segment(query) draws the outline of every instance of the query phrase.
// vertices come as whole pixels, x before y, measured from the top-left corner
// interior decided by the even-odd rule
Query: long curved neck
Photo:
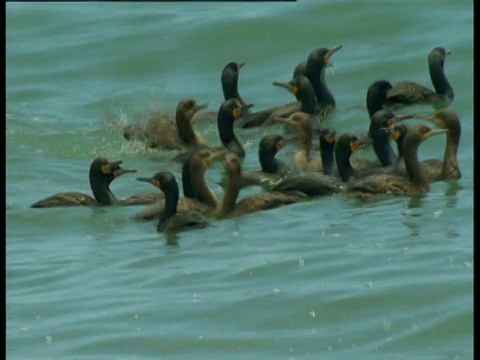
[[[429,65],[429,69],[431,80],[437,94],[445,96],[450,99],[453,99],[454,93],[452,88],[445,74],[443,64],[436,62],[431,62]]]
[[[191,123],[191,119],[187,117],[186,113],[179,111],[176,115],[176,123],[178,132],[181,140],[187,145],[198,145],[199,143],[198,139],[194,130]]]
[[[295,166],[301,168],[305,168],[309,161],[309,156],[311,148],[311,139],[312,137],[311,132],[303,132],[300,137],[298,144],[295,150],[294,162]]]
[[[344,153],[342,152],[336,151],[335,153],[335,157],[338,171],[343,181],[346,182],[353,176],[355,175],[355,171],[352,166],[350,160],[351,152]]]
[[[418,159],[418,150],[419,144],[415,144],[412,146],[406,146],[404,156],[405,165],[408,176],[411,182],[418,187],[424,192],[426,192],[430,189],[429,183],[422,169]]]
[[[104,205],[111,205],[117,202],[117,199],[111,191],[109,187],[110,183],[105,181],[101,175],[97,176],[93,175],[94,176],[90,176],[90,184],[92,192],[95,198],[99,204]]]
[[[241,183],[241,171],[239,168],[238,171],[228,173],[228,177],[226,186],[222,201],[218,215],[219,217],[223,217],[227,216],[234,210],[236,201],[238,197],[240,191]]]
[[[366,104],[370,119],[377,111],[379,111],[383,109],[385,96],[382,92],[376,89],[375,90],[371,90],[367,93]]]
[[[234,98],[240,98],[240,96],[238,92],[238,79],[235,80],[230,83],[226,84],[225,85],[222,81],[222,88],[224,96],[224,99],[227,100]]]
[[[397,165],[401,163],[403,161],[404,157],[404,146],[405,134],[402,134],[396,142],[397,144],[398,157],[397,158]]]
[[[235,135],[233,128],[233,119],[224,119],[224,121],[217,122],[218,131],[219,133],[220,139],[225,148],[239,156],[243,158],[245,157],[245,151],[242,145]]]
[[[192,199],[197,199],[197,196],[193,188],[192,184],[190,166],[190,159],[189,159],[185,161],[184,160],[182,167],[182,185],[183,189],[184,197]]]
[[[447,179],[456,179],[461,177],[461,174],[458,163],[457,154],[460,136],[459,132],[456,133],[450,132],[447,135],[447,140],[442,169],[442,175]]]
[[[323,171],[325,175],[333,175],[334,165],[335,165],[334,160],[334,145],[322,140],[320,140],[320,148],[323,167]]]
[[[316,113],[315,112],[316,102],[315,95],[312,93],[307,93],[300,99],[301,105],[301,111],[305,113],[312,114]]]
[[[318,104],[323,106],[328,105],[335,107],[335,100],[333,96],[327,87],[325,80],[324,67],[315,66],[312,64],[307,63],[305,72],[305,76],[309,79],[314,89],[316,98]]]
[[[177,208],[179,196],[178,191],[178,186],[175,184],[171,191],[164,192],[165,198],[165,204],[163,212],[160,216],[157,226],[157,229],[162,229],[165,223],[169,219],[177,213]]]
[[[263,172],[270,173],[278,173],[280,166],[280,162],[276,159],[274,158],[275,154],[268,151],[264,151],[260,150],[259,153],[259,159],[261,166]]]
[[[397,163],[398,158],[394,151],[389,142],[389,138],[386,138],[378,134],[377,137],[373,142],[373,147],[376,154],[379,160],[383,167],[394,165]]]
[[[197,167],[196,164],[192,164],[191,169],[191,174],[195,175],[191,179],[194,192],[195,192],[199,201],[213,208],[217,208],[219,202],[216,196],[213,192],[209,187],[205,179],[205,169]]]

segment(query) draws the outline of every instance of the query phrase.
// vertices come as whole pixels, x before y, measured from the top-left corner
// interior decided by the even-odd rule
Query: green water
[[[6,3],[6,354],[8,359],[348,359],[473,359],[473,9],[471,1],[361,1],[352,0],[287,3]],[[152,222],[140,223],[132,218],[142,207],[43,209],[30,209],[31,203],[57,192],[78,190],[89,194],[88,167],[95,156],[119,159],[145,177],[167,168],[179,176],[181,168],[170,160],[175,154],[144,149],[140,144],[126,143],[121,134],[122,125],[143,122],[151,109],[174,110],[179,100],[192,97],[215,112],[222,101],[220,71],[230,61],[244,62],[238,87],[243,98],[259,109],[290,102],[292,95],[270,83],[290,79],[294,67],[314,49],[342,44],[344,48],[333,56],[334,67],[325,76],[338,105],[331,124],[338,132],[367,130],[369,119],[363,107],[367,88],[376,79],[413,80],[431,87],[426,60],[430,49],[441,45],[453,51],[444,67],[456,94],[452,107],[461,117],[462,133],[458,156],[463,177],[459,181],[434,183],[426,197],[384,197],[370,204],[340,199],[317,199],[234,219],[215,221],[209,229],[178,235],[178,246],[169,245]],[[262,134],[258,129],[237,130],[247,152],[244,170],[258,170],[257,147]],[[111,188],[119,198],[156,189],[136,181],[134,173],[116,180]],[[442,158],[446,139],[436,136],[421,146],[420,159]],[[207,182],[221,196],[217,182],[223,174],[220,162],[207,172]],[[198,128],[210,143],[219,143],[216,124],[203,124]],[[278,155],[283,161],[291,162],[291,145]],[[365,150],[360,156],[373,159],[373,152]]]

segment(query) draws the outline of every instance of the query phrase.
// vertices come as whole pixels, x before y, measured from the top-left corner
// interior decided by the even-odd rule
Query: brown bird
[[[427,178],[430,182],[445,180],[461,179],[461,174],[458,163],[457,155],[461,132],[461,126],[460,121],[457,115],[453,110],[447,109],[437,110],[432,116],[425,117],[425,116],[416,115],[416,117],[433,123],[440,128],[448,131],[447,134],[445,151],[443,160],[433,159],[422,161],[421,164],[426,174]]]
[[[239,195],[241,185],[242,159],[234,153],[229,153],[225,158],[224,165],[228,178],[225,190],[220,207],[217,213],[217,217],[238,216],[259,211],[267,210],[294,203],[301,200],[306,196],[298,193],[286,194],[281,192],[271,191],[262,192],[245,198],[238,202],[236,201]]]
[[[407,172],[408,178],[392,175],[381,175],[375,174],[359,179],[352,179],[348,184],[348,190],[351,191],[364,194],[387,193],[392,193],[398,195],[406,195],[418,193],[428,192],[430,188],[429,182],[425,173],[418,159],[418,149],[421,143],[430,137],[435,135],[439,135],[447,132],[447,130],[433,130],[426,126],[422,125],[414,125],[408,129],[405,140],[405,148],[404,159]]]

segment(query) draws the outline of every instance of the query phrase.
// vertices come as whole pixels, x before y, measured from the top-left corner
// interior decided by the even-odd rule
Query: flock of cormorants
[[[147,147],[169,150],[184,150],[176,159],[182,163],[182,184],[184,197],[179,197],[179,187],[175,175],[169,171],[160,171],[152,177],[140,177],[136,180],[151,183],[162,192],[135,195],[123,200],[117,199],[109,188],[111,182],[122,174],[137,171],[121,168],[122,161],[109,161],[101,156],[92,162],[89,174],[90,184],[94,197],[78,192],[60,193],[34,203],[33,208],[67,206],[118,205],[148,205],[137,217],[145,220],[158,218],[157,231],[162,232],[175,232],[209,226],[209,218],[222,218],[275,208],[310,198],[330,195],[362,197],[378,193],[407,195],[429,191],[430,182],[461,178],[457,157],[461,128],[458,115],[447,107],[453,101],[454,93],[444,71],[445,58],[451,52],[441,47],[434,48],[427,59],[434,91],[412,81],[398,82],[393,85],[384,79],[373,82],[367,90],[366,105],[371,120],[367,135],[349,133],[337,134],[333,128],[324,128],[321,121],[335,109],[335,99],[325,83],[325,70],[331,63],[331,56],[343,47],[337,46],[331,49],[320,48],[311,52],[306,61],[297,65],[291,80],[285,83],[273,82],[275,86],[285,88],[295,96],[296,102],[252,113],[253,105],[244,103],[238,91],[239,71],[244,63],[231,62],[223,69],[221,80],[225,100],[216,113],[196,113],[207,107],[191,99],[181,100],[176,109],[175,118],[152,116],[145,126],[126,126],[123,132],[125,139],[145,142]],[[243,146],[235,134],[236,128],[260,127],[264,129],[275,124],[284,124],[285,135],[272,134],[264,136],[259,145],[258,153],[261,171],[242,173],[242,163],[246,154]],[[446,146],[443,160],[433,159],[420,162],[417,155],[420,144],[431,136],[446,134]],[[205,174],[212,162],[222,159],[227,178],[220,182],[224,189],[221,201],[206,183]],[[192,121],[211,121],[216,118],[221,145],[213,148],[193,129]],[[392,111],[408,105],[422,103],[432,105],[436,111],[430,116],[396,115]],[[275,158],[276,154],[292,141],[296,143],[292,166]],[[351,158],[352,153],[371,144],[379,162]],[[264,191],[237,201],[241,188],[250,185],[262,186]],[[434,124],[439,128],[433,130],[425,125],[406,126],[404,121],[415,117]],[[397,152],[391,145],[393,139],[396,144]]]

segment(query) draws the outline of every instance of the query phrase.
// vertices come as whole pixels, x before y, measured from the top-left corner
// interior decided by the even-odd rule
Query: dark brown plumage
[[[387,193],[392,193],[398,195],[404,195],[427,192],[430,188],[428,179],[418,159],[418,148],[423,141],[432,136],[442,134],[447,130],[432,130],[428,127],[423,125],[414,125],[408,129],[405,141],[405,152],[404,157],[408,178],[394,175],[380,175],[376,174],[359,179],[354,179],[348,182],[348,191],[359,192],[364,194]]]
[[[448,106],[454,100],[454,92],[444,72],[444,64],[446,56],[451,52],[441,47],[436,47],[429,53],[428,62],[430,77],[435,90],[434,91],[421,85],[411,81],[406,81],[395,83],[392,88],[387,91],[387,105],[397,106],[402,105],[404,106],[419,103],[428,103],[440,108]]]
[[[300,201],[304,196],[301,194],[286,194],[281,192],[271,191],[262,192],[245,198],[238,202],[236,201],[239,195],[241,183],[241,167],[242,161],[240,157],[233,153],[229,153],[225,158],[224,166],[228,176],[227,184],[217,216],[221,218],[229,216],[240,216],[246,214],[275,208]]]

